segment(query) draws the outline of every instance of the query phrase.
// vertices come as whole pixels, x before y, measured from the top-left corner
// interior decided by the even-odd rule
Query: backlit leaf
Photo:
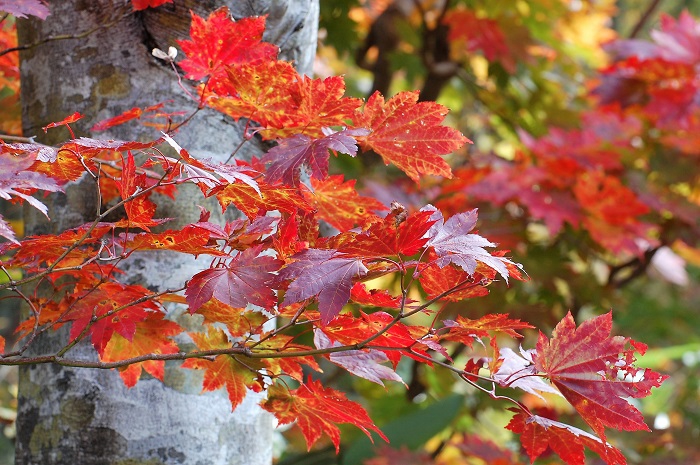
[[[351,423],[358,427],[371,439],[370,430],[375,432],[386,441],[389,441],[380,430],[374,425],[364,409],[358,404],[347,399],[344,394],[330,388],[324,388],[319,382],[310,379],[295,390],[290,390],[283,384],[277,383],[268,389],[267,399],[261,403],[263,408],[275,415],[281,425],[289,424],[295,422],[302,432],[305,438],[309,449],[324,433],[329,436],[338,453],[340,444],[340,432],[335,423]]]
[[[204,370],[203,393],[225,387],[233,410],[243,401],[248,389],[259,392],[264,388],[261,374],[257,371],[262,365],[255,366],[255,361],[247,358],[245,364],[237,361],[235,357],[228,355],[219,355],[213,361],[209,360],[194,358],[187,359],[181,366],[185,368]],[[231,348],[232,345],[223,330],[209,326],[207,333],[188,333],[196,345],[201,351]]]
[[[206,20],[193,13],[190,31],[190,40],[183,40],[177,41],[188,58],[177,63],[185,70],[187,78],[197,80],[209,75],[209,85],[215,87],[219,81],[225,76],[225,67],[236,63],[244,63],[265,60],[275,60],[277,55],[277,47],[272,44],[262,42],[262,37],[265,26],[265,17],[255,17],[243,18],[236,22],[231,18],[228,8],[222,7],[210,14]]]
[[[392,163],[407,174],[412,179],[418,183],[421,175],[434,174],[450,178],[452,174],[450,167],[442,157],[462,147],[469,140],[456,130],[442,125],[448,109],[434,102],[418,102],[418,92],[401,92],[385,102],[384,97],[378,93],[373,94],[368,100],[362,112],[358,112],[354,123],[356,127],[366,128],[372,131],[369,135],[357,139],[363,150],[373,150],[381,156],[386,164]]]
[[[219,267],[207,269],[196,274],[188,283],[185,293],[190,313],[194,313],[205,303],[213,297],[234,308],[244,308],[248,303],[271,309],[276,301],[274,293],[269,284],[273,277],[272,273],[278,269],[282,262],[270,256],[260,255],[261,246],[247,249],[240,253],[229,263]]]
[[[507,314],[494,314],[486,315],[478,319],[474,320],[458,315],[456,320],[444,320],[444,324],[448,331],[441,337],[448,340],[458,341],[470,347],[472,346],[475,338],[490,337],[492,332],[501,332],[513,338],[520,338],[523,336],[515,330],[533,328],[533,326],[516,319],[509,318]]]
[[[609,465],[624,465],[628,462],[619,450],[596,437],[584,431],[569,425],[535,415],[528,416],[522,412],[518,412],[513,418],[506,428],[521,435],[520,440],[532,463],[550,447],[567,465],[585,465],[584,445],[595,452]]]
[[[297,189],[282,185],[272,186],[262,181],[257,181],[259,192],[247,184],[241,183],[230,184],[220,189],[213,190],[220,204],[224,208],[231,204],[240,210],[249,218],[254,218],[259,214],[275,210],[291,214],[296,213],[298,209],[309,210],[313,209],[299,193]]]

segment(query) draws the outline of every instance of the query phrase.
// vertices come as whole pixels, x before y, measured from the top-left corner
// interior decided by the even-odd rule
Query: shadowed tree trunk
[[[50,0],[51,15],[44,21],[19,21],[20,44],[34,44],[49,36],[78,35],[91,30],[81,38],[49,41],[21,53],[21,73],[24,134],[53,145],[70,137],[63,128],[44,134],[40,127],[78,111],[87,117],[74,125],[77,135],[91,136],[88,128],[95,122],[115,115],[134,107],[144,107],[169,100],[169,110],[191,112],[196,106],[179,87],[171,67],[150,55],[154,46],[164,50],[188,34],[191,10],[205,17],[221,4],[228,4],[234,18],[268,14],[268,30],[264,39],[281,46],[281,58],[295,61],[300,71],[309,74],[315,51],[318,9],[316,0],[197,1],[177,0],[158,8],[133,13],[129,1],[103,0]],[[258,397],[251,394],[233,414],[225,392],[201,394],[201,376],[198,371],[180,370],[176,364],[166,365],[165,384],[155,379],[142,379],[134,388],[126,389],[116,371],[78,369],[47,365],[20,368],[16,464],[270,464],[271,458],[272,419],[257,406]],[[241,140],[242,129],[217,112],[204,110],[173,137],[192,154],[225,161]],[[28,211],[27,234],[54,234],[94,219],[97,207],[94,183],[83,180],[66,188],[66,193],[49,199],[51,223]],[[125,263],[125,282],[140,284],[154,290],[178,287],[209,263],[184,257],[151,253]],[[181,189],[175,202],[160,202],[157,217],[176,217],[167,227],[174,228],[197,220],[202,199],[196,187]],[[94,136],[127,140],[153,140],[159,134],[138,124],[128,124]],[[30,350],[35,354],[54,353],[67,342],[66,330],[40,339]],[[95,358],[94,350],[88,345],[78,344],[68,355]],[[245,144],[248,155],[260,150],[251,142]]]

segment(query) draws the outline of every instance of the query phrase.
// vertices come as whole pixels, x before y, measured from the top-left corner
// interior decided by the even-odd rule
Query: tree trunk
[[[130,2],[113,0],[50,0],[51,16],[45,21],[19,21],[20,44],[33,44],[48,36],[75,35],[96,29],[82,38],[49,41],[21,53],[21,75],[24,136],[35,136],[43,143],[59,143],[69,137],[65,129],[53,129],[45,136],[40,127],[78,111],[87,117],[73,125],[78,135],[90,135],[88,129],[93,123],[130,109],[167,101],[171,111],[192,111],[197,104],[187,99],[169,66],[150,55],[154,46],[164,50],[188,34],[191,10],[205,17],[222,3],[228,3],[234,18],[268,14],[267,40],[280,45],[282,58],[295,61],[301,72],[310,73],[315,50],[318,8],[317,0],[212,1],[176,0],[170,4],[136,13],[132,12]],[[21,368],[20,375],[16,464],[271,464],[272,419],[257,406],[258,398],[250,394],[233,414],[225,392],[202,394],[198,370],[181,370],[174,364],[166,366],[165,385],[156,379],[142,379],[134,388],[126,389],[116,371],[77,369],[46,365]],[[225,161],[241,140],[242,129],[217,112],[204,110],[173,137],[192,154]],[[50,223],[28,211],[26,228],[29,234],[53,234],[95,219],[96,208],[94,184],[88,181],[68,186],[65,193],[50,199]],[[136,282],[153,290],[181,286],[185,279],[208,265],[185,257],[155,254],[144,255],[124,265],[126,282]],[[158,217],[175,217],[180,225],[197,220],[202,199],[197,189],[181,190],[175,202],[159,204]],[[159,134],[137,124],[127,124],[94,136],[127,140],[152,140]],[[54,353],[67,342],[63,330],[32,345],[33,354]],[[67,355],[95,358],[94,350],[88,345],[79,345]],[[256,151],[255,144],[246,143],[248,153]]]

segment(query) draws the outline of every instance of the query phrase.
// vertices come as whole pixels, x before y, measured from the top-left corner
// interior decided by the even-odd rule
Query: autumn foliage
[[[63,191],[68,182],[92,177],[103,204],[93,221],[56,235],[18,238],[8,223],[0,220],[2,266],[7,288],[31,308],[31,318],[19,327],[16,345],[3,349],[2,364],[47,363],[118,370],[126,386],[135,386],[143,371],[162,381],[165,360],[183,360],[182,368],[204,371],[203,391],[225,388],[234,410],[249,390],[268,393],[261,405],[283,424],[296,423],[310,448],[324,435],[340,448],[339,422],[385,437],[360,404],[314,378],[321,358],[373,383],[403,382],[396,369],[401,360],[449,369],[464,384],[504,403],[514,412],[507,429],[520,435],[524,451],[533,461],[550,449],[570,465],[585,463],[584,448],[590,449],[610,465],[626,463],[625,456],[607,440],[607,430],[649,430],[642,416],[630,400],[648,396],[667,376],[635,366],[636,354],[644,354],[646,345],[612,333],[612,312],[578,323],[568,313],[549,336],[541,332],[535,347],[517,349],[524,331],[534,326],[504,313],[443,318],[444,304],[488,295],[490,286],[517,286],[528,277],[510,255],[477,231],[477,209],[456,210],[466,198],[524,208],[555,237],[564,228],[584,228],[595,243],[608,253],[638,255],[659,244],[657,227],[643,219],[653,208],[616,176],[621,170],[620,152],[593,150],[603,136],[608,147],[629,146],[628,132],[638,130],[626,109],[659,123],[663,140],[685,150],[696,135],[697,118],[676,103],[692,104],[692,96],[645,74],[657,64],[674,80],[690,80],[700,57],[676,56],[668,42],[692,35],[689,16],[664,24],[665,39],[641,59],[633,46],[621,47],[620,58],[605,69],[595,92],[609,112],[590,111],[581,129],[554,130],[540,139],[527,139],[527,149],[508,161],[453,170],[445,157],[471,142],[444,122],[449,109],[435,102],[419,101],[419,91],[404,91],[390,97],[376,93],[364,100],[346,96],[343,77],[313,78],[299,75],[291,64],[277,59],[277,48],[262,41],[265,17],[232,20],[224,7],[203,18],[193,14],[190,38],[179,43],[185,57],[176,63],[193,82],[194,106],[209,106],[235,119],[248,121],[246,137],[276,142],[261,159],[243,160],[233,157],[230,163],[201,159],[178,144],[178,132],[165,127],[148,142],[104,140],[72,136],[71,123],[92,116],[75,114],[45,127],[44,131],[63,131],[72,137],[58,147],[7,141],[0,146],[0,197],[26,203],[46,214],[41,194]],[[330,157],[361,157],[370,151],[417,183],[430,174],[448,179],[432,204],[413,209],[397,202],[387,205],[357,190],[356,180],[329,173]],[[176,288],[158,292],[120,281],[120,263],[145,251],[208,257],[210,264]],[[172,196],[185,182],[197,185],[204,197],[216,199],[223,210],[236,208],[243,215],[222,225],[211,222],[204,209],[198,222],[168,230],[168,218],[158,218],[154,193]],[[480,39],[451,30],[451,38],[509,68],[515,65],[496,21],[485,22],[466,10],[456,10],[444,19],[447,26],[466,21],[483,31]],[[509,393],[519,390],[536,397],[562,396],[589,427],[587,431],[546,416]],[[70,340],[60,353],[32,358],[25,353],[37,335],[70,324]],[[93,126],[93,132],[158,117],[162,106],[135,108]],[[201,332],[186,330],[165,310],[173,308],[204,318]],[[97,362],[71,358],[71,347],[88,339],[100,358]],[[664,125],[682,117],[689,139],[664,132]],[[462,344],[470,355],[466,364],[453,363],[451,351]],[[134,10],[158,6],[168,1],[133,1]],[[52,292],[26,292],[41,281]],[[12,268],[25,272],[19,279],[9,273]],[[174,341],[191,341],[187,350]]]

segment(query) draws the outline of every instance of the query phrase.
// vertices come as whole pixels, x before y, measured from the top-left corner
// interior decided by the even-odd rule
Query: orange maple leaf
[[[358,225],[362,226],[370,222],[379,221],[379,217],[372,212],[389,210],[386,206],[374,198],[360,196],[355,189],[356,180],[350,180],[343,182],[343,175],[334,175],[323,180],[311,179],[312,192],[306,189],[302,192],[307,201],[315,208],[319,217],[341,231],[346,231]]]
[[[653,242],[650,236],[654,226],[640,221],[639,217],[649,212],[649,207],[641,202],[637,197],[635,193],[621,183],[619,179],[605,174],[599,171],[589,171],[578,177],[573,189],[574,194],[586,213],[582,220],[584,226],[595,241],[607,249],[615,253],[626,252],[639,254],[640,248],[637,242],[640,238],[645,239],[649,244]]]
[[[175,323],[164,319],[162,314],[152,312],[146,320],[136,323],[136,329],[131,341],[115,332],[107,344],[101,357],[102,362],[114,362],[148,354],[170,354],[179,352],[178,345],[170,338],[182,332],[182,328]],[[163,382],[165,360],[150,360],[119,368],[119,374],[127,387],[133,387],[139,379],[143,370]]]
[[[357,112],[354,121],[354,126],[366,128],[372,131],[368,136],[356,138],[364,150],[373,150],[382,157],[386,164],[393,163],[415,181],[419,182],[421,174],[433,174],[451,178],[452,174],[450,167],[441,156],[451,153],[470,141],[457,130],[441,125],[449,109],[434,102],[418,102],[419,91],[399,93],[385,102],[384,97],[377,91],[369,98],[362,112]]]

